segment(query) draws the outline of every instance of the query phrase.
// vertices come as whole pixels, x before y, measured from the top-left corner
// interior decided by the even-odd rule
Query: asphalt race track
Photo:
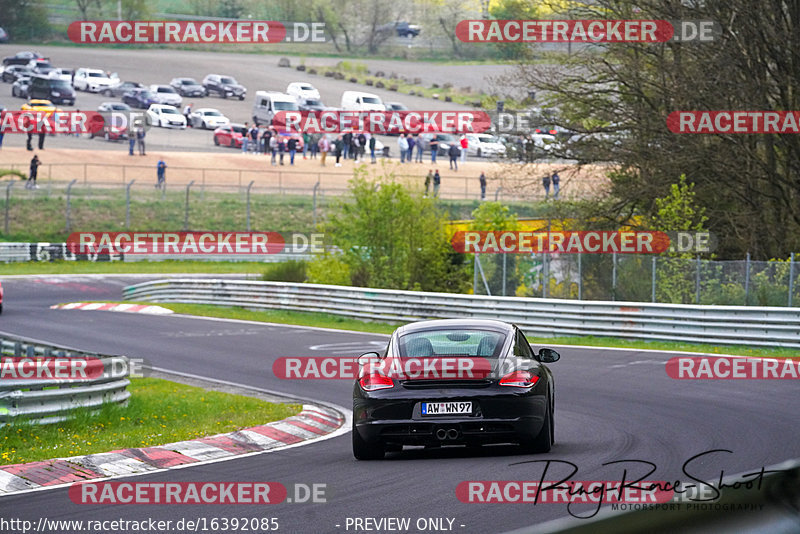
[[[556,443],[549,455],[527,456],[510,446],[475,449],[407,450],[377,462],[357,462],[351,454],[350,434],[293,449],[137,477],[136,481],[277,481],[288,487],[295,483],[327,483],[327,503],[310,504],[285,503],[271,506],[97,506],[72,504],[64,487],[0,498],[2,516],[37,521],[43,516],[51,519],[195,519],[199,517],[278,517],[281,532],[315,533],[344,532],[347,517],[410,517],[412,526],[418,518],[454,518],[452,530],[465,533],[501,532],[569,515],[566,504],[470,504],[458,502],[454,488],[464,480],[539,480],[545,464],[509,465],[526,460],[567,460],[579,466],[573,480],[618,480],[623,474],[620,465],[602,466],[612,460],[648,460],[658,467],[649,480],[687,480],[680,470],[687,459],[711,449],[730,449],[732,454],[717,453],[691,465],[693,474],[704,479],[718,479],[722,470],[727,476],[800,456],[795,430],[800,401],[794,381],[678,381],[668,378],[663,365],[671,355],[661,353],[576,348],[560,350],[563,360],[551,366],[556,379]],[[0,320],[0,331],[89,350],[146,358],[156,366],[349,406],[352,383],[344,381],[283,381],[272,376],[271,363],[280,356],[353,356],[385,342],[385,336],[267,325],[119,313],[49,310],[53,303],[87,300],[120,300],[121,288],[142,278],[41,277],[34,279],[4,279],[5,308]],[[593,509],[591,504],[570,509],[574,514]],[[554,465],[548,474],[563,473]]]

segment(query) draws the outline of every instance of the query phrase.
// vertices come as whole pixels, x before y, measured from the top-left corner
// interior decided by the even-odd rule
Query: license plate
[[[421,414],[424,416],[443,415],[466,414],[472,414],[472,402],[421,402]]]

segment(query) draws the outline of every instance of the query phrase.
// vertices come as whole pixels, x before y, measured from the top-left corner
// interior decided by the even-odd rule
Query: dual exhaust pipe
[[[436,438],[441,441],[450,440],[456,440],[459,436],[459,431],[454,428],[447,429],[443,428],[438,428],[435,433]]]

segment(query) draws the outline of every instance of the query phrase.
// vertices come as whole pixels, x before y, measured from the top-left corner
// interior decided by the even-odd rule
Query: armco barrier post
[[[246,231],[250,233],[251,227],[251,206],[250,199],[251,189],[254,183],[254,180],[251,180],[247,187],[246,192]]]
[[[656,274],[657,260],[656,256],[652,256],[651,280],[651,302],[654,303],[656,302]]]
[[[189,221],[189,207],[190,187],[194,184],[194,180],[191,180],[186,187],[185,209],[184,226],[184,231],[188,231]]]
[[[616,301],[617,277],[617,257],[616,252],[612,252],[612,301]]]
[[[746,258],[746,262],[745,285],[745,300],[744,304],[745,306],[749,305],[749,290],[750,276],[751,260],[751,256],[748,251]]]
[[[788,297],[788,307],[792,307],[793,294],[794,288],[794,266],[795,254],[793,251],[790,256],[789,274]]]
[[[65,212],[66,226],[66,232],[70,234],[71,228],[71,217],[70,219],[71,211],[71,189],[78,180],[74,178],[69,184],[67,188],[66,197],[66,208]]]
[[[6,187],[5,203],[4,226],[4,233],[9,234],[9,222],[10,200],[10,190],[14,183],[13,178]]]
[[[135,179],[129,182],[126,186],[126,207],[125,228],[129,230],[130,224],[130,191],[131,187],[135,181]]]

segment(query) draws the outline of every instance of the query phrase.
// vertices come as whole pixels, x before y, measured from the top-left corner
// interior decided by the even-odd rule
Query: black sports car
[[[353,454],[358,460],[379,459],[388,451],[400,451],[405,444],[435,447],[446,445],[476,445],[486,443],[518,443],[529,452],[548,452],[553,442],[554,384],[552,373],[544,364],[557,361],[560,357],[555,350],[543,348],[535,355],[520,328],[502,321],[461,319],[424,321],[402,326],[394,332],[384,355],[367,353],[359,357],[360,371],[353,390]]]

